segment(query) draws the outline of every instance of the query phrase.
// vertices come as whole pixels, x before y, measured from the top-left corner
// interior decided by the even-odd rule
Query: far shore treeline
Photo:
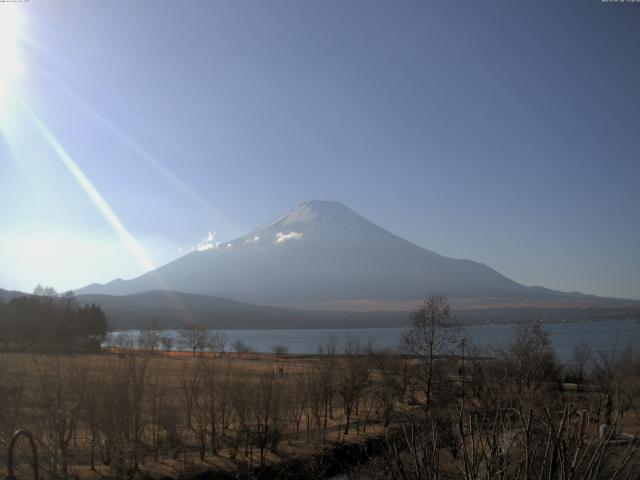
[[[102,342],[108,330],[107,318],[101,307],[94,304],[79,305],[72,291],[59,296],[53,288],[37,286],[32,295],[16,297],[5,303],[0,300],[0,344],[3,350],[16,351],[27,351],[31,350],[55,352],[96,352],[100,350]]]

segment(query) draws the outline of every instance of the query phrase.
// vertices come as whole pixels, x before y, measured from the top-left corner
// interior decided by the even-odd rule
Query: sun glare
[[[83,190],[92,201],[98,210],[121,238],[139,264],[147,271],[155,269],[154,265],[142,247],[126,228],[111,207],[85,174],[78,165],[35,114],[31,112],[32,118],[35,125],[43,136]]]
[[[4,109],[5,105],[11,94],[12,87],[23,67],[19,50],[19,42],[22,30],[22,26],[24,19],[18,4],[6,3],[0,3],[0,112]]]

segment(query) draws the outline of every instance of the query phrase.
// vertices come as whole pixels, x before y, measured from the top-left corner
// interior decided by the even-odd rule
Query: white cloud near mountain
[[[276,243],[280,244],[290,240],[295,240],[303,238],[304,233],[292,231],[287,233],[279,232],[276,235]]]
[[[204,251],[217,248],[218,243],[214,243],[215,232],[209,231],[207,236],[200,242],[195,246],[195,250],[200,251]]]

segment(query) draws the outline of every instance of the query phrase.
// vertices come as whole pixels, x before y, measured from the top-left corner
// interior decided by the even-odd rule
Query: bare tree
[[[133,335],[129,332],[120,332],[112,335],[112,341],[115,346],[122,352],[133,350],[135,344]]]
[[[210,338],[209,342],[210,344],[210,349],[215,352],[217,352],[221,355],[225,354],[225,350],[228,343],[228,338],[225,333],[220,331],[216,331]]]
[[[39,284],[34,288],[33,293],[34,296],[45,297],[52,299],[55,299],[58,295],[56,291],[53,287],[45,287],[40,284]]]
[[[397,401],[402,398],[402,375],[403,361],[391,352],[380,352],[373,355],[372,358],[374,365],[379,377],[377,382],[373,386],[373,394],[376,401],[378,410],[382,416],[383,420],[383,426],[388,427],[392,419],[395,406]]]
[[[142,329],[138,338],[138,343],[140,348],[147,351],[153,355],[158,348],[162,337],[162,333],[158,326],[157,322],[153,322],[153,323],[145,325],[146,326]]]
[[[573,363],[571,371],[577,384],[580,385],[584,382],[587,372],[588,365],[590,361],[592,352],[591,346],[581,340],[574,348]]]
[[[202,352],[209,346],[209,333],[201,326],[193,322],[186,322],[184,327],[180,332],[180,342],[183,347],[190,350],[195,357],[197,352]]]
[[[220,435],[219,428],[221,413],[221,401],[223,396],[219,389],[221,383],[219,378],[220,376],[215,361],[210,360],[201,364],[202,376],[202,384],[203,408],[204,418],[211,448],[211,452],[215,454],[218,450],[218,440]]]
[[[199,364],[185,364],[180,377],[180,386],[183,397],[183,406],[187,428],[191,429],[193,424],[194,410],[197,397],[200,393],[202,374]]]
[[[359,404],[364,391],[367,386],[370,375],[370,367],[371,363],[365,353],[357,339],[349,338],[345,350],[345,354],[341,360],[336,389],[341,400],[343,411],[345,418],[345,425],[344,434],[348,435],[353,412],[358,413]]]
[[[426,394],[425,409],[428,413],[433,395],[433,383],[437,357],[442,354],[451,353],[457,342],[458,330],[457,324],[451,320],[449,306],[447,297],[443,295],[434,295],[425,300],[423,304],[411,312],[409,328],[403,337],[403,341],[407,352],[417,355],[422,365],[423,380]]]
[[[163,411],[167,408],[168,395],[168,387],[164,377],[164,369],[158,366],[150,370],[147,383],[147,398],[146,402],[147,410],[148,425],[146,429],[150,436],[150,445],[153,452],[154,461],[158,462],[160,451],[160,440],[161,420]]]
[[[261,466],[265,461],[265,453],[267,449],[275,453],[278,445],[287,416],[288,406],[287,396],[282,377],[274,371],[270,371],[261,375],[252,395],[252,422],[251,426],[252,442],[259,448]]]
[[[138,469],[144,430],[144,416],[143,418],[146,390],[146,377],[149,360],[148,355],[128,355],[126,358],[127,385],[130,393],[130,427],[132,447],[130,453],[131,462],[130,465],[136,470]]]
[[[328,391],[332,391],[332,387],[328,387],[325,374],[326,370],[321,366],[303,373],[303,388],[306,393],[307,403],[307,407],[305,411],[307,428],[307,440],[313,425],[318,432],[323,428],[323,417],[324,419],[324,427],[326,430],[328,400],[327,399]]]
[[[235,352],[237,353],[246,354],[254,352],[253,348],[241,340],[237,340],[232,343],[232,347]]]
[[[276,345],[272,347],[272,353],[278,356],[285,355],[289,354],[289,348],[285,345]]]
[[[318,348],[319,357],[315,367],[317,371],[316,381],[321,395],[324,416],[322,428],[326,431],[328,419],[332,419],[333,407],[333,401],[335,393],[335,380],[334,369],[336,365],[336,355],[337,342],[335,338],[331,338],[326,345]]]
[[[308,409],[308,403],[309,393],[306,388],[306,376],[302,374],[296,374],[292,382],[288,385],[290,401],[290,407],[289,409],[291,421],[294,427],[296,440],[299,439],[300,428],[303,416]]]
[[[56,356],[51,367],[44,366],[36,363],[38,373],[37,386],[37,392],[39,419],[44,430],[47,434],[47,442],[49,462],[52,476],[60,475],[64,478],[68,476],[69,458],[69,449],[75,433],[80,415],[80,403],[83,392],[82,387],[86,373],[85,369],[75,367],[66,370],[61,364],[60,358]]]
[[[174,344],[174,339],[171,335],[167,334],[165,334],[160,338],[160,342],[164,350],[167,355],[171,352]]]
[[[544,382],[557,382],[559,369],[548,332],[542,329],[541,324],[537,322],[530,326],[525,326],[520,328],[514,342],[508,349],[499,352],[504,361],[506,370],[514,383],[518,398],[523,399],[527,398],[531,405],[535,402],[535,396]]]

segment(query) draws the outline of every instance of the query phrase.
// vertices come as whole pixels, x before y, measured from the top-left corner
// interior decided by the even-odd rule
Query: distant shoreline
[[[209,331],[286,331],[309,330],[385,330],[399,329],[408,327],[408,322],[407,325],[387,326],[354,326],[332,327],[319,327],[307,326],[293,327],[235,328],[205,328]],[[561,324],[592,323],[609,322],[614,321],[636,323],[640,322],[640,315],[636,318],[616,318],[582,319],[560,320],[541,321],[544,324]],[[461,323],[460,327],[510,326],[516,326],[525,325],[537,322],[538,320],[533,319],[516,322],[479,322]],[[146,328],[124,328],[122,329],[109,330],[108,334],[130,332],[137,332],[144,331]],[[159,328],[158,331],[180,331],[180,328]]]

